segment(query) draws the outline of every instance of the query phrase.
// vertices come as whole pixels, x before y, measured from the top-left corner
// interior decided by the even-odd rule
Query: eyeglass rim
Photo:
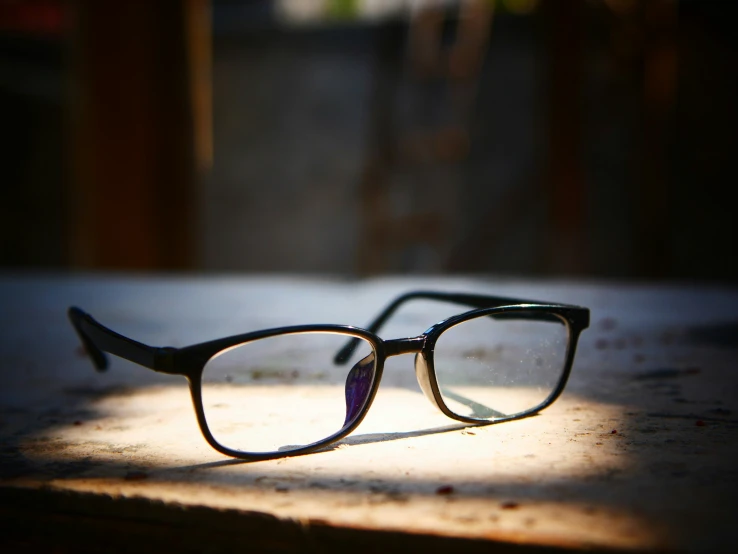
[[[351,326],[327,325],[307,325],[276,328],[220,339],[183,348],[179,351],[191,350],[186,356],[198,361],[198,364],[185,367],[187,373],[183,373],[188,381],[197,421],[203,436],[210,446],[222,454],[241,459],[254,461],[301,455],[313,452],[340,440],[355,430],[364,419],[375,398],[383,372],[386,357],[385,353],[384,342],[380,337],[368,331]],[[366,340],[371,346],[375,357],[374,376],[368,396],[358,414],[350,423],[324,439],[286,451],[251,452],[232,449],[218,442],[207,424],[202,396],[202,377],[206,364],[216,355],[229,348],[267,338],[297,334],[315,334],[314,333],[337,334]],[[229,345],[217,350],[200,365],[201,355],[207,352],[212,352],[213,348],[221,343]]]
[[[449,318],[434,325],[425,332],[426,340],[423,350],[417,356],[423,356],[423,361],[426,365],[429,390],[423,390],[427,398],[439,408],[447,417],[463,422],[482,425],[500,423],[525,418],[537,413],[551,405],[562,393],[566,386],[571,372],[580,334],[589,325],[589,309],[576,306],[545,304],[522,304],[472,310]],[[434,353],[438,338],[447,330],[464,322],[497,313],[513,313],[522,311],[547,313],[558,317],[567,329],[567,348],[561,372],[557,384],[545,400],[533,407],[508,416],[494,419],[473,418],[456,413],[448,407],[438,384]],[[418,370],[416,359],[416,372]]]
[[[373,404],[382,377],[386,358],[385,340],[372,332],[358,327],[343,325],[319,324],[281,327],[227,337],[182,348],[175,355],[180,358],[174,362],[180,373],[188,379],[192,401],[201,433],[211,447],[225,455],[248,460],[264,460],[310,453],[338,441],[352,433],[362,422]],[[202,376],[205,366],[214,356],[232,347],[271,337],[312,333],[330,333],[363,339],[371,345],[375,355],[375,374],[368,397],[356,418],[347,426],[325,438],[289,451],[250,452],[232,449],[218,442],[209,428],[202,399]],[[569,377],[580,332],[588,325],[589,311],[585,308],[566,305],[542,304],[519,304],[514,305],[471,310],[448,318],[432,326],[416,338],[423,338],[423,346],[416,356],[422,356],[428,365],[428,374],[432,397],[425,391],[427,397],[449,418],[466,423],[485,425],[524,418],[536,413],[552,404],[563,392]],[[447,330],[466,321],[489,315],[518,312],[522,311],[546,313],[557,316],[567,327],[567,350],[563,371],[553,392],[540,404],[527,410],[506,417],[492,420],[466,417],[452,411],[444,401],[435,372],[433,353],[438,338]]]

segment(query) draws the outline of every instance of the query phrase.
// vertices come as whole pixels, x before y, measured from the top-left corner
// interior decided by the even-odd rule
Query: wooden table
[[[354,551],[495,551],[582,549],[637,551],[732,551],[738,494],[738,379],[735,361],[738,332],[738,290],[728,288],[456,278],[385,278],[360,281],[274,276],[208,278],[87,275],[80,276],[8,274],[0,278],[2,385],[0,389],[0,540],[16,549],[54,545],[56,551],[221,551],[232,549],[284,552],[347,549]],[[592,325],[583,335],[567,390],[557,402],[538,416],[492,426],[463,428],[434,410],[415,384],[411,356],[391,358],[371,412],[358,430],[332,450],[305,456],[255,463],[236,462],[211,450],[199,433],[184,381],[115,359],[109,373],[96,373],[86,359],[64,314],[68,305],[78,305],[118,331],[151,344],[179,346],[256,329],[299,323],[346,323],[362,326],[398,293],[415,288],[480,292],[579,304],[592,308]],[[457,308],[420,302],[404,310],[381,334],[385,338],[414,336]]]

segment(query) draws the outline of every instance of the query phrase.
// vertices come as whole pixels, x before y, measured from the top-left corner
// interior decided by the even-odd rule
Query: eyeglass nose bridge
[[[425,334],[414,338],[390,340],[384,342],[385,356],[387,357],[409,353],[415,353],[415,358],[414,362],[416,379],[421,389],[428,400],[440,410],[445,412],[439,403],[439,398],[434,392],[434,387],[431,381],[431,377],[425,353],[423,351],[426,340]]]
[[[384,341],[384,347],[385,357],[395,356],[410,353],[417,353],[421,352],[424,346],[426,337],[423,335],[417,337],[402,339],[397,339]]]

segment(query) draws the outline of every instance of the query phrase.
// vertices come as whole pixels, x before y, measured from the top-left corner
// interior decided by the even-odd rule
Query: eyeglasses
[[[275,328],[219,339],[182,348],[147,346],[108,329],[78,308],[70,307],[69,318],[98,371],[108,368],[107,352],[161,373],[187,377],[197,418],[204,439],[216,450],[228,456],[252,460],[276,458],[312,452],[342,439],[358,427],[375,398],[387,357],[414,352],[416,379],[428,400],[450,418],[472,424],[490,423],[527,417],[550,405],[562,392],[571,369],[579,334],[589,326],[588,308],[482,295],[415,291],[396,298],[372,321],[367,330],[344,325],[309,325]],[[383,341],[376,333],[402,304],[415,299],[436,300],[474,308],[435,324],[416,337]]]

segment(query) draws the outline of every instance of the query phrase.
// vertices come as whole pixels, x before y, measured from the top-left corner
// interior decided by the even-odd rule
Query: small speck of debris
[[[102,427],[100,425],[96,425],[95,428],[95,430],[102,430]]]
[[[603,444],[602,442],[596,442],[595,445],[600,446],[604,445]]]
[[[455,491],[454,490],[453,486],[449,485],[443,485],[445,486],[438,487],[436,490],[436,494],[441,495],[447,495],[451,494]]]
[[[84,423],[80,420],[75,420],[73,423],[73,425],[78,426],[80,426]]]
[[[128,473],[124,476],[124,480],[129,481],[139,481],[144,480],[148,478],[148,474],[144,472],[140,471],[133,471]]]
[[[610,317],[606,317],[599,322],[599,326],[602,330],[606,331],[613,330],[617,325],[616,319]]]
[[[697,420],[695,423],[696,426],[701,426],[699,427],[706,426],[706,425],[705,421],[701,420]]]
[[[595,348],[599,350],[601,350],[605,349],[609,347],[609,342],[607,339],[601,338],[595,342]]]
[[[611,434],[616,434],[619,432],[615,429],[614,428],[611,432]]]
[[[501,509],[506,510],[512,510],[517,509],[520,507],[519,503],[512,501],[508,501],[504,502],[500,505]]]
[[[476,435],[476,433],[474,431],[470,430],[465,430],[460,434],[465,435]]]

